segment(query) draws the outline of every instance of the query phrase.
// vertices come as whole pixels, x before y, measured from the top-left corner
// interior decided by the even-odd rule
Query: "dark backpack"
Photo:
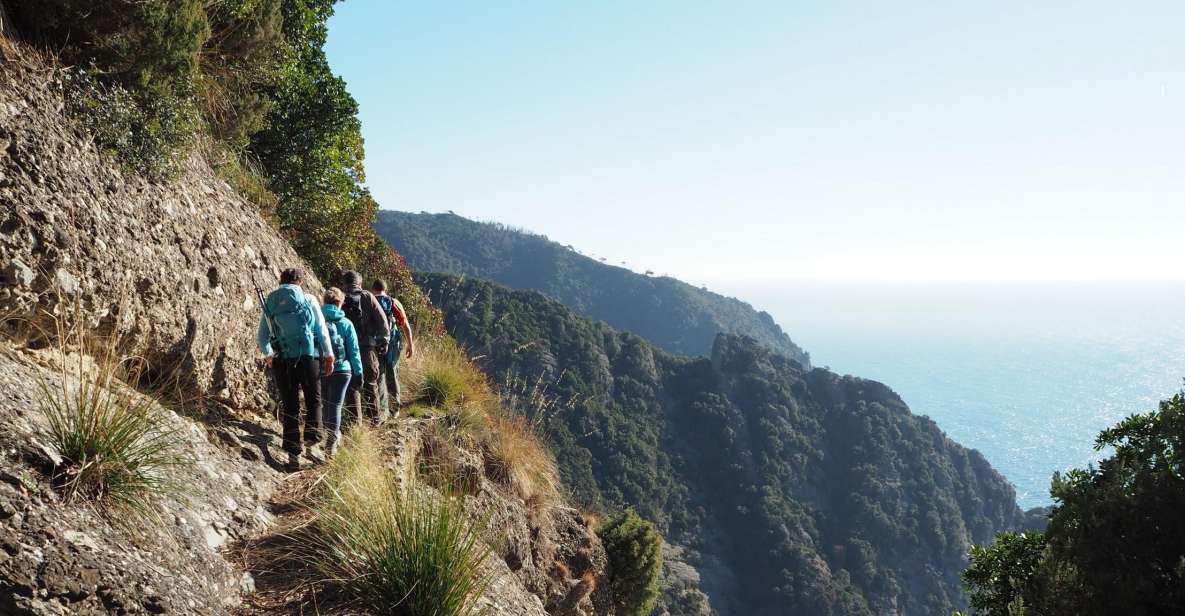
[[[344,313],[354,326],[357,333],[360,344],[364,346],[368,345],[367,339],[373,337],[374,326],[367,317],[369,312],[364,309],[365,304],[370,301],[370,292],[363,290],[347,291],[342,309]]]

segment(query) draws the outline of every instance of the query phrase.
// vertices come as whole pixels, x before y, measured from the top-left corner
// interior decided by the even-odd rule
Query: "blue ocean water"
[[[1092,444],[1098,432],[1128,415],[1155,409],[1158,401],[1180,390],[1185,372],[1185,283],[985,283],[981,284],[845,283],[797,283],[789,284],[748,284],[722,290],[769,312],[797,343],[809,351],[815,365],[884,382],[901,395],[915,413],[932,417],[954,440],[981,451],[1016,487],[1021,508],[1050,504],[1049,480],[1054,471],[1086,466],[1099,457]]]

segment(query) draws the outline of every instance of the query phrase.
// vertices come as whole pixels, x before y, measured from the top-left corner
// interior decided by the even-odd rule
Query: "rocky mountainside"
[[[512,290],[476,279],[421,274],[420,285],[444,312],[447,326],[496,380],[545,388],[554,404],[536,417],[556,448],[566,480],[580,498],[601,507],[631,506],[658,522],[669,540],[686,548],[681,560],[695,571],[681,578],[697,582],[721,616],[756,614],[945,614],[965,604],[960,576],[971,542],[989,542],[995,532],[1025,524],[1011,485],[977,452],[952,441],[928,418],[915,416],[892,390],[880,383],[804,367],[745,337],[719,335],[710,357],[686,358],[663,352],[641,338],[580,317],[562,305],[533,292]]]
[[[768,313],[758,311],[745,302],[696,287],[667,276],[645,276],[623,268],[602,263],[541,236],[491,223],[476,222],[451,214],[415,213],[380,210],[374,226],[381,236],[406,258],[415,271],[471,275],[518,289],[533,289],[557,300],[586,317],[605,321],[616,329],[635,333],[668,352],[687,355],[709,355],[716,335],[721,332],[749,336],[809,368],[809,355],[786,335]]]
[[[235,406],[265,404],[265,380],[257,365],[253,328],[247,325],[259,316],[252,279],[267,287],[275,284],[282,268],[302,263],[292,249],[256,212],[197,157],[190,158],[177,180],[163,184],[148,182],[100,155],[84,132],[62,115],[62,91],[52,69],[10,61],[0,71],[0,227],[0,314],[28,315],[38,306],[43,313],[79,309],[103,334],[119,336],[128,346],[125,352],[142,355],[160,371],[181,370],[192,389]]]
[[[258,315],[251,278],[267,288],[275,284],[280,268],[302,264],[286,241],[196,155],[187,160],[179,177],[164,183],[145,182],[103,155],[64,113],[58,74],[33,56],[7,53],[0,67],[0,378],[0,594],[0,614],[172,613],[177,614],[290,613],[316,609],[316,581],[288,587],[300,569],[281,569],[277,554],[255,548],[280,542],[302,513],[301,489],[317,483],[317,467],[288,476],[278,471],[279,435],[253,339]],[[176,433],[183,464],[171,479],[186,489],[159,498],[146,519],[62,496],[58,453],[51,444],[45,392],[75,392],[91,372],[66,370],[52,340],[54,320],[78,324],[88,335],[118,341],[118,354],[144,358],[149,378],[175,376],[184,405],[168,397],[150,403],[162,429]],[[522,500],[485,476],[482,466],[470,464],[476,478],[465,502],[474,512],[497,521],[483,540],[492,546],[491,583],[481,600],[497,613],[608,615],[606,557],[586,518],[562,502],[528,511]],[[425,421],[397,423],[381,435],[392,451],[391,467],[414,457]],[[144,396],[119,384],[106,388],[139,400]],[[30,324],[49,327],[49,343]],[[474,456],[458,450],[458,467]]]

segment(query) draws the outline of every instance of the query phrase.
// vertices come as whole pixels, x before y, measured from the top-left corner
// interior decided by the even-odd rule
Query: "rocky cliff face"
[[[87,137],[62,115],[62,95],[50,69],[11,61],[0,70],[0,247],[0,314],[29,316],[38,305],[46,312],[79,309],[102,331],[120,336],[132,353],[143,354],[160,370],[182,369],[192,389],[238,407],[263,405],[264,380],[258,367],[251,324],[259,317],[251,278],[266,288],[275,285],[280,269],[302,263],[292,249],[259,215],[254,207],[240,198],[196,156],[187,163],[181,176],[168,184],[154,184],[126,172],[96,151]]]
[[[808,368],[748,338],[720,334],[709,358],[680,357],[663,352],[637,337],[580,317],[562,305],[533,292],[517,291],[476,279],[422,274],[417,280],[445,315],[446,325],[492,375],[517,375],[529,383],[542,383],[561,404],[555,412],[540,418],[557,450],[565,480],[581,499],[610,508],[631,506],[658,523],[668,541],[678,546],[668,567],[664,603],[671,614],[704,614],[692,591],[699,587],[720,616],[803,614],[942,614],[966,607],[960,577],[970,544],[990,541],[995,532],[1025,525],[1012,488],[979,453],[951,441],[931,419],[913,415],[903,401],[883,383]]]
[[[258,314],[251,278],[270,288],[283,267],[302,264],[288,244],[196,156],[187,162],[180,177],[163,184],[145,182],[100,154],[62,112],[62,94],[51,70],[26,57],[0,63],[0,342],[0,532],[0,614],[176,613],[180,614],[289,613],[304,607],[302,594],[284,595],[274,562],[252,555],[251,548],[280,538],[299,506],[291,497],[300,485],[315,482],[316,469],[289,476],[277,471],[279,438],[253,340]],[[63,313],[79,319],[92,331],[119,338],[122,352],[144,356],[153,370],[180,374],[184,391],[201,396],[200,419],[182,416],[173,407],[159,407],[163,422],[181,435],[183,455],[193,461],[175,479],[189,488],[180,496],[163,498],[149,521],[132,520],[79,502],[66,503],[51,482],[58,456],[50,445],[41,386],[68,387],[78,376],[58,372],[58,357],[41,342],[24,343],[25,319],[41,322]],[[478,492],[469,496],[472,507],[496,520],[487,541],[496,546],[488,565],[493,578],[483,602],[500,614],[610,615],[605,552],[581,515],[560,503],[540,518],[521,501],[483,478]],[[421,423],[399,421],[385,438],[415,450]]]

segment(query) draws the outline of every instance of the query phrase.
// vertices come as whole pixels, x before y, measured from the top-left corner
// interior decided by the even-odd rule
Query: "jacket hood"
[[[327,321],[332,322],[340,320],[345,317],[344,311],[335,304],[324,304],[322,307],[322,312],[326,320]]]

